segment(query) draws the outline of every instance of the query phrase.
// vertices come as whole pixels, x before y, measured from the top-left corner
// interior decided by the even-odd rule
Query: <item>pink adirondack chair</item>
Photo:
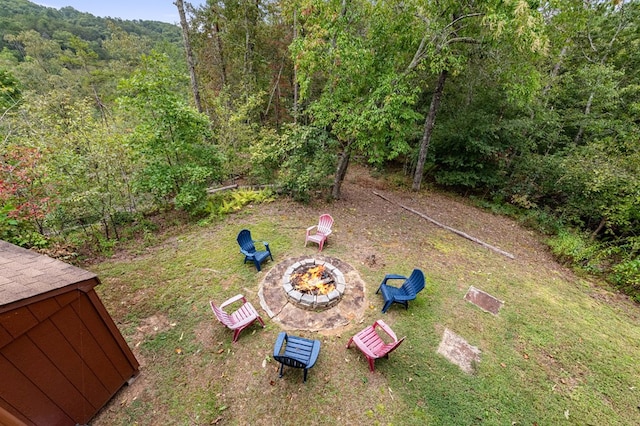
[[[306,229],[305,247],[309,241],[319,244],[319,251],[321,251],[328,236],[332,233],[333,218],[328,214],[322,214],[319,219],[319,223]]]
[[[386,323],[382,320],[376,320],[372,326],[369,326],[358,333],[350,339],[347,345],[347,350],[353,342],[363,353],[368,360],[370,371],[374,372],[374,360],[383,357],[388,357],[390,352],[394,350],[404,341],[405,337],[398,339],[396,335]],[[387,335],[386,339],[388,343],[380,336],[377,330],[381,330]]]
[[[239,294],[223,302],[219,307],[211,300],[210,303],[212,309],[217,319],[228,328],[234,331],[233,338],[233,343],[236,342],[241,331],[249,326],[255,321],[258,320],[264,329],[265,325],[264,322],[254,307],[246,299],[243,295]],[[242,301],[242,305],[237,310],[230,314],[225,311],[224,308],[240,300]]]

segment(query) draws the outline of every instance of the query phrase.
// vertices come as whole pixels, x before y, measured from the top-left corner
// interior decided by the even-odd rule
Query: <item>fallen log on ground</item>
[[[276,191],[279,189],[275,185],[271,184],[249,185],[243,185],[241,186],[236,183],[226,186],[215,188],[208,188],[207,191],[208,194],[211,194],[222,191],[234,189],[245,190],[260,190],[270,188]]]
[[[476,238],[456,229],[449,226],[443,224],[433,219],[426,215],[411,208],[395,202],[375,191],[373,191],[374,194],[385,200],[417,215],[440,227],[450,231],[460,236],[483,246],[489,249],[505,256],[512,259],[516,259],[514,255],[500,249],[496,247],[486,243]]]
[[[238,184],[231,184],[233,185],[223,186],[225,187],[211,188],[207,189],[207,191],[210,195],[211,194],[222,191],[231,189],[235,189],[238,188]]]

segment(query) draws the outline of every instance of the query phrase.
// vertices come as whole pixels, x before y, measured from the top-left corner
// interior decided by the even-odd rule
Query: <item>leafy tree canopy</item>
[[[0,0],[0,50],[6,47],[12,50],[18,57],[22,57],[22,52],[14,45],[4,38],[8,35],[15,35],[28,30],[34,30],[44,38],[55,39],[57,34],[66,32],[86,41],[99,54],[102,59],[106,59],[106,52],[101,46],[103,41],[108,39],[110,33],[109,26],[111,21],[128,33],[151,39],[156,43],[165,42],[176,44],[181,43],[181,36],[179,28],[174,25],[162,22],[139,20],[133,21],[110,18],[95,17],[91,14],[78,11],[71,7],[64,7],[59,10],[52,8],[38,5],[27,0]]]

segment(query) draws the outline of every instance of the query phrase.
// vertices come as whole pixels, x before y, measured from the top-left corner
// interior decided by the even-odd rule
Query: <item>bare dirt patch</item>
[[[147,318],[143,319],[138,327],[136,327],[136,332],[131,337],[136,347],[142,343],[146,337],[152,336],[167,330],[176,325],[175,323],[171,323],[167,317],[167,316],[161,313],[157,313]]]

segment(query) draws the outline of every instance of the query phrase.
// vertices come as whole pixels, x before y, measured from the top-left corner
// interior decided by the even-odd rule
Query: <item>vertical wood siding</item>
[[[49,426],[86,424],[130,378],[137,374],[138,364],[92,287],[89,291],[74,290],[0,314],[0,406],[0,424],[12,415],[28,424]]]

